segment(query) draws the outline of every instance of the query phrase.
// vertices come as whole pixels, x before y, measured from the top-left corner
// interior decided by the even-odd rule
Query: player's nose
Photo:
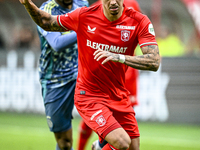
[[[112,5],[116,4],[116,0],[110,0],[110,4]]]

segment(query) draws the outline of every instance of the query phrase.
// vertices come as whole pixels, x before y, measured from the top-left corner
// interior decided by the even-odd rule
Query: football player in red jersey
[[[138,75],[139,73],[137,69],[130,67],[128,67],[128,68],[125,75],[125,86],[130,93],[129,97],[131,101],[131,104],[134,108],[134,106],[138,105],[137,90],[137,84]],[[79,138],[77,144],[77,150],[84,150],[86,146],[88,140],[92,133],[92,129],[91,129],[85,124],[83,120],[80,122],[79,129]],[[140,12],[141,12],[141,9],[137,1],[135,0],[124,0],[124,4],[128,7],[131,7]],[[93,148],[93,150],[100,150],[107,142],[105,141],[101,143],[100,144],[99,140],[98,140],[94,142],[92,146]],[[92,6],[96,5],[101,4],[101,0],[99,0],[92,4]]]
[[[102,4],[96,5],[92,7],[85,7],[79,8],[70,13],[63,15],[53,16],[41,10],[30,0],[20,0],[33,20],[42,28],[49,31],[64,31],[73,30],[77,33],[78,49],[78,74],[75,92],[75,105],[84,122],[97,133],[101,141],[106,140],[108,143],[104,146],[102,150],[109,150],[116,149],[123,150],[127,149],[134,150],[139,150],[139,139],[140,135],[138,125],[135,117],[135,113],[132,107],[128,96],[129,92],[125,87],[125,73],[129,65],[130,66],[136,69],[152,71],[157,71],[160,65],[160,58],[159,51],[155,37],[155,33],[151,22],[147,16],[123,5],[123,0],[102,0]],[[143,55],[137,56],[133,56],[135,48],[139,44]]]

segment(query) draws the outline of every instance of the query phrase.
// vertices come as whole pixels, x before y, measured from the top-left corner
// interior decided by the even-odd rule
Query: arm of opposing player
[[[42,28],[47,31],[67,31],[65,30],[61,27],[58,25],[57,20],[57,16],[50,15],[50,14],[44,11],[39,9],[31,0],[19,0],[24,6],[27,11],[36,24]]]
[[[73,31],[71,32],[63,35],[59,32],[51,32],[46,34],[45,37],[48,42],[55,51],[61,51],[66,49],[67,48],[68,48],[77,42],[77,37],[75,32]]]
[[[143,53],[143,55],[137,56],[131,56],[125,55],[125,60],[124,64],[125,64],[131,67],[141,70],[146,70],[157,71],[160,65],[160,58],[161,60],[159,53],[159,49],[157,45],[146,45],[148,46],[143,46],[141,49]]]

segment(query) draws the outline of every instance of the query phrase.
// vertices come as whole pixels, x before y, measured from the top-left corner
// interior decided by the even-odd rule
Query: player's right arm
[[[31,0],[19,0],[24,6],[27,11],[36,24],[42,28],[47,31],[61,31],[59,32],[67,31],[65,30],[61,27],[59,25],[57,22],[57,16],[50,15],[50,14],[44,11],[39,9]]]

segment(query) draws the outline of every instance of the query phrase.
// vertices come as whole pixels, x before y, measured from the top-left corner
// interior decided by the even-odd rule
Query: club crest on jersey
[[[122,30],[121,33],[121,40],[125,42],[128,41],[129,41],[130,33],[130,31],[124,30]]]
[[[104,119],[103,115],[99,116],[96,120],[96,121],[99,125],[100,126],[104,126],[106,122],[105,117]]]

